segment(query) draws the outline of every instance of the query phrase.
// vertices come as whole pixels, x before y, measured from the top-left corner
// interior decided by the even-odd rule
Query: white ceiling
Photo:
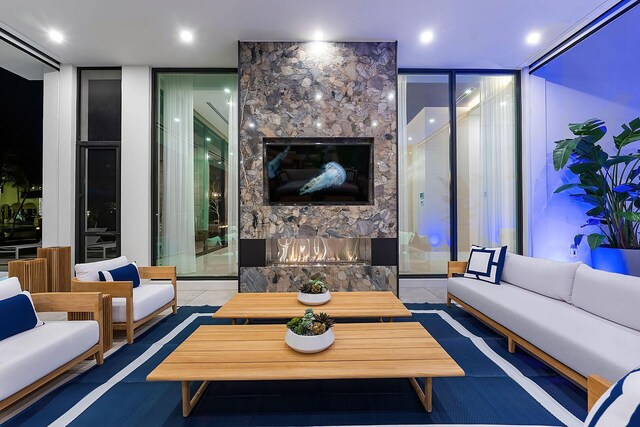
[[[237,67],[237,40],[312,40],[316,31],[321,31],[325,39],[344,41],[395,40],[399,42],[398,61],[399,67],[445,68],[519,68],[567,35],[568,31],[615,4],[618,0],[225,0],[192,0],[180,2],[173,0],[3,0],[0,4],[0,15],[5,27],[31,40],[66,63],[84,66],[117,65],[144,65],[172,67]],[[542,33],[542,44],[532,47],[523,42],[528,32],[536,30]],[[186,46],[179,41],[178,34],[181,29],[191,29],[196,38],[192,45]],[[51,27],[65,34],[66,42],[60,46],[48,39],[47,32]],[[435,38],[431,44],[423,45],[419,42],[419,34],[426,29],[434,30]]]

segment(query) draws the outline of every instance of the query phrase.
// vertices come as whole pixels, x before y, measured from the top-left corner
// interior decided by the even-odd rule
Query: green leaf
[[[586,172],[596,172],[602,167],[598,163],[591,161],[586,162],[578,162],[574,163],[567,168],[572,172],[577,175],[582,174]]]
[[[634,222],[640,222],[640,213],[638,212],[622,212],[618,211],[614,213],[627,220]]]
[[[611,158],[605,162],[604,163],[604,167],[608,168],[616,164],[618,164],[623,163],[628,164],[633,161],[638,159],[640,156],[634,155],[622,155],[620,156],[616,156]]]
[[[633,142],[640,140],[640,118],[636,118],[627,124],[622,125],[623,130],[620,134],[613,137],[614,143],[617,149],[619,149]]]
[[[594,233],[587,236],[587,240],[590,248],[595,249],[602,245],[606,237],[606,236],[603,235],[598,233]]]
[[[601,218],[604,211],[604,208],[601,206],[597,206],[587,211],[586,214],[587,216]]]
[[[561,141],[559,141],[554,149],[553,154],[554,167],[556,171],[562,169],[567,163],[573,151],[576,147],[580,140],[578,137],[574,139],[568,139]]]
[[[574,238],[574,244],[576,248],[579,246],[583,239],[584,235],[585,234],[577,234]]]
[[[580,185],[581,184],[573,183],[568,183],[570,184],[566,184],[559,187],[553,192],[555,193],[559,193],[571,188],[574,188]]]
[[[576,199],[577,199],[585,203],[598,207],[603,207],[604,205],[604,201],[602,197],[593,195],[583,194],[573,194],[569,196]]]
[[[586,121],[582,123],[577,123],[569,124],[569,128],[575,136],[588,136],[591,143],[594,143],[601,139],[605,134],[607,130],[605,126],[604,127],[605,122],[597,118],[593,118]]]

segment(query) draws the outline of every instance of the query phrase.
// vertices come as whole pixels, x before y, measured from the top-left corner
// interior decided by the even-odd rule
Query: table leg
[[[209,384],[209,381],[204,381],[200,386],[192,398],[190,395],[190,388],[189,381],[182,381],[182,403],[183,417],[187,417],[191,412],[203,394]]]
[[[232,325],[236,325],[237,323],[235,318],[233,318],[232,320],[231,318],[231,323]]]
[[[428,377],[429,378],[425,378],[425,388],[424,392],[415,378],[410,378],[410,381],[426,411],[430,413],[432,412],[432,378]]]

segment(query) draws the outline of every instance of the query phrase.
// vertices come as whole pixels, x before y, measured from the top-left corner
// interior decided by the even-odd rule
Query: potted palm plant
[[[614,153],[610,155],[599,142],[608,131],[603,120],[591,119],[581,123],[570,124],[569,128],[575,137],[557,141],[553,153],[554,169],[558,171],[566,167],[577,177],[577,181],[565,184],[556,189],[555,193],[571,190],[571,197],[590,206],[585,215],[589,218],[582,227],[592,226],[597,230],[588,234],[580,233],[575,236],[574,243],[576,248],[585,238],[592,251],[592,263],[595,268],[640,276],[640,242],[639,237],[640,215],[640,151],[632,144],[640,140],[640,118],[636,118],[627,124],[622,125],[622,132],[613,137]]]

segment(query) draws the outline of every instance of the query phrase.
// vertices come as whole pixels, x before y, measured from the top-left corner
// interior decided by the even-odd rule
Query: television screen
[[[371,204],[372,138],[348,138],[341,142],[336,138],[311,138],[307,139],[295,138],[288,139],[278,138],[271,140],[265,138],[264,168],[268,203],[272,205],[342,204],[347,205],[364,205]]]

